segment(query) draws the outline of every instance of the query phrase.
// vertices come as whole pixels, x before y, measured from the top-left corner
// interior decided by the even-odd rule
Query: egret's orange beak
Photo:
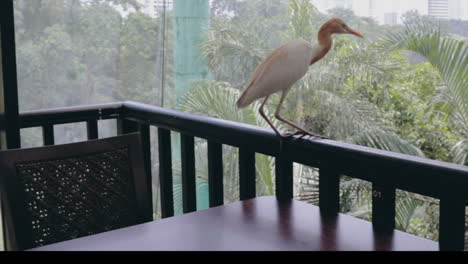
[[[351,34],[355,35],[361,38],[364,38],[364,36],[358,32],[352,29],[348,29],[348,33]]]

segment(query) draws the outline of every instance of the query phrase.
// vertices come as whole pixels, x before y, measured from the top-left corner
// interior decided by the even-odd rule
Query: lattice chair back
[[[5,242],[7,250],[22,250],[95,234],[146,222],[152,220],[151,189],[150,175],[146,175],[144,167],[139,133],[110,138],[69,144],[27,149],[0,151],[0,170],[2,182],[2,196]]]

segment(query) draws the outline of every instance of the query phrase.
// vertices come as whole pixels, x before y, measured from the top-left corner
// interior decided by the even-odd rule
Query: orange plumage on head
[[[319,31],[320,31],[328,27],[332,24],[337,23],[341,23],[341,24],[345,22],[342,19],[338,18],[331,18],[322,25]]]

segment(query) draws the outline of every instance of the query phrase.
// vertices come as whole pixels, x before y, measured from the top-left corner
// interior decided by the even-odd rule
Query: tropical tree
[[[441,113],[447,113],[452,126],[452,130],[461,138],[453,147],[454,162],[462,164],[467,164],[468,160],[468,56],[468,42],[443,36],[439,28],[427,23],[417,23],[415,24],[407,24],[403,31],[392,33],[387,35],[382,43],[382,48],[388,50],[400,50],[405,49],[417,52],[425,57],[437,71],[441,79],[441,85],[438,91],[438,95],[434,98],[433,103],[437,105]]]

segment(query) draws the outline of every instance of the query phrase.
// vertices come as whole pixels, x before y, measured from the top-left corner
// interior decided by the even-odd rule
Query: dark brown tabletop
[[[121,229],[32,249],[34,251],[135,251],[271,251],[321,251],[326,250],[349,251],[396,250],[409,251],[424,251],[439,250],[438,243],[399,231],[384,235],[373,232],[372,223],[349,216],[341,214],[326,217],[321,215],[318,207],[300,201],[278,202],[275,197],[259,197],[254,199],[235,203]]]

